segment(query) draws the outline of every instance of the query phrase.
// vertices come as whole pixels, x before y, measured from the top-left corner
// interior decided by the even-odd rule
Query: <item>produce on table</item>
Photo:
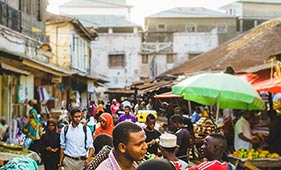
[[[275,153],[271,153],[267,150],[264,150],[260,149],[256,150],[252,149],[248,150],[240,149],[242,150],[237,150],[233,152],[233,156],[235,157],[242,158],[248,158],[246,159],[251,160],[259,158],[265,158],[278,159],[280,158],[279,154]]]
[[[203,139],[207,136],[213,133],[215,133],[215,126],[213,122],[209,118],[205,117],[201,117],[194,125],[194,128],[195,138],[199,139]],[[224,124],[221,123],[217,124],[217,126],[218,129],[222,127],[223,125]]]

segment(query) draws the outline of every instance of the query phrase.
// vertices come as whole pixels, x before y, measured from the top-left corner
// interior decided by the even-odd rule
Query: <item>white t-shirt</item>
[[[235,125],[235,129],[234,144],[234,148],[235,150],[244,149],[250,149],[252,148],[252,144],[249,142],[242,140],[239,136],[240,133],[243,133],[244,136],[250,139],[252,139],[252,137],[250,125],[248,121],[242,116],[236,123]]]

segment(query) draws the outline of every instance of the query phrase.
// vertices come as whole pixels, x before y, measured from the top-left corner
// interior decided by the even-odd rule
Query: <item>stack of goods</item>
[[[30,150],[24,149],[23,145],[8,144],[3,142],[1,142],[0,145],[0,152],[11,153],[13,154],[26,155],[32,152],[28,151]]]
[[[262,159],[266,158],[273,159],[279,159],[279,154],[275,153],[271,153],[267,150],[264,150],[260,149],[256,150],[252,149],[248,150],[240,149],[242,150],[238,150],[234,151],[232,155],[235,157],[241,158],[245,158],[249,160],[257,159],[262,158]]]
[[[213,122],[209,118],[205,117],[201,117],[194,125],[194,128],[195,138],[200,139],[202,139],[206,137],[206,136],[216,132],[215,126]],[[217,124],[217,128],[219,129],[224,125],[220,123],[221,124]]]

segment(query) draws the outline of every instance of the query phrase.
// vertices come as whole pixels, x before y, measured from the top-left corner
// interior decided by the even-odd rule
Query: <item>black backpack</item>
[[[83,130],[85,138],[84,141],[86,151],[87,150],[86,146],[87,138],[87,128],[84,124],[83,129]],[[69,126],[67,126],[69,125],[65,126],[64,131],[65,141],[66,139],[66,135],[68,131]]]

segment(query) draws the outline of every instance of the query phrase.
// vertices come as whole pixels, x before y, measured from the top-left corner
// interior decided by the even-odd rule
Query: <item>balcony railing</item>
[[[10,28],[11,29],[20,32],[20,15],[19,11],[11,7],[4,3],[5,2],[0,1],[0,24]]]
[[[143,41],[142,46],[141,52],[144,53],[173,53],[173,43],[171,42],[156,42],[150,43],[152,42],[146,43],[148,42],[144,42]]]

